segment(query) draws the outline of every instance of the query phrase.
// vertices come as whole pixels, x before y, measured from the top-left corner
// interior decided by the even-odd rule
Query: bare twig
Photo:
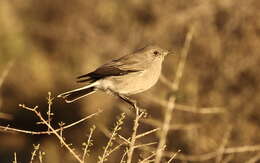
[[[42,131],[38,132],[34,131],[24,130],[20,129],[12,128],[8,126],[0,126],[0,131],[5,132],[16,132],[35,135],[54,134],[53,133],[52,131]],[[76,125],[87,120],[88,119],[92,118],[92,117],[97,115],[101,113],[103,111],[101,110],[97,111],[99,112],[94,113],[83,118],[75,122],[68,125],[64,126],[61,128],[55,129],[56,132],[60,132],[62,129],[64,129],[62,130],[67,129]]]
[[[119,145],[118,145],[109,151],[108,155],[109,155],[113,152],[120,148],[121,146],[125,145],[130,144],[130,138],[127,139],[122,136],[119,134],[117,134],[118,136],[121,140],[121,141],[118,139],[116,139],[117,143],[119,143]],[[159,130],[159,128],[155,129],[153,129],[149,131],[142,133],[138,135],[136,135],[136,139],[139,139],[147,135],[155,132]],[[112,136],[112,132],[111,134],[108,129],[107,129],[102,125],[100,124],[98,128],[109,138]],[[134,146],[134,148],[138,148],[136,147],[140,148],[145,146],[142,145],[138,145],[140,146]]]
[[[136,140],[137,139],[141,138],[149,134],[151,134],[161,129],[157,128],[155,129],[153,129],[149,131],[142,133],[136,136]],[[111,137],[112,132],[111,134],[108,129],[107,129],[102,125],[100,124],[98,127],[108,138]],[[129,144],[130,144],[130,138],[128,139],[125,138],[119,134],[118,133],[118,137],[124,141],[125,142]]]
[[[191,26],[191,27],[187,35],[186,36],[184,46],[181,52],[180,57],[180,62],[179,62],[175,78],[174,82],[172,83],[172,87],[174,91],[177,91],[179,89],[180,81],[181,81],[184,70],[184,69],[186,62],[188,54],[188,53],[190,46],[194,31],[195,26]]]
[[[219,155],[219,151],[218,150],[216,151],[203,154],[195,155],[190,155],[178,154],[175,158],[183,161],[204,161],[215,158],[216,157]],[[244,146],[234,147],[225,148],[223,152],[223,154],[233,154],[240,153],[251,152],[255,152],[260,151],[260,144],[258,145],[251,145],[253,146],[248,145]],[[166,157],[170,157],[176,152],[172,152],[164,151],[163,155]],[[154,148],[150,148],[152,147],[146,149],[149,151],[154,150]]]
[[[170,124],[169,130],[187,130],[196,129],[200,127],[202,125],[198,124]],[[155,127],[160,127],[164,124],[162,122],[156,119],[150,118],[146,119],[141,119],[140,121],[144,123],[148,124]]]
[[[13,163],[17,163],[17,156],[15,151],[14,153],[14,158]]]
[[[124,160],[128,152],[127,148],[124,152],[120,161],[120,163],[125,163],[125,161]]]
[[[73,149],[69,147],[69,146],[64,140],[52,126],[42,117],[41,113],[37,111],[38,106],[36,106],[33,108],[28,107],[23,104],[20,104],[19,106],[24,109],[34,112],[41,121],[42,122],[49,128],[50,128],[50,129],[52,132],[60,141],[69,151],[74,157],[78,162],[83,163],[83,159],[82,161],[79,156],[75,153]]]
[[[145,136],[158,131],[159,129],[160,131],[160,128],[157,128],[153,129],[149,131],[143,133],[136,136],[136,139],[138,139]]]
[[[169,130],[187,130],[196,129],[201,126],[200,124],[196,124],[192,123],[193,124],[170,124],[170,126]],[[159,120],[152,118],[147,118],[143,119],[140,119],[140,122],[153,126],[158,128],[162,127],[162,125],[163,123]],[[126,112],[128,111],[129,110],[123,107],[120,107],[121,110],[125,112]],[[128,115],[132,116],[131,117],[135,115],[131,112],[130,111]]]
[[[164,145],[165,147],[167,135],[170,127],[171,115],[174,108],[175,102],[175,97],[171,97],[169,101],[168,106],[166,110],[164,122],[162,128],[162,132],[161,130],[159,145],[158,145],[156,154],[155,163],[160,163],[161,161],[162,154],[162,150],[160,150]]]
[[[59,134],[64,140],[63,135],[63,126],[66,124],[62,122],[57,123],[59,124],[60,128],[61,129],[59,133],[61,134]],[[63,146],[63,144],[60,140],[60,144],[62,148]]]
[[[109,148],[112,146],[113,141],[114,141],[117,134],[120,129],[121,131],[121,126],[123,123],[123,121],[125,117],[125,113],[122,113],[120,117],[118,119],[114,128],[111,136],[105,148],[104,149],[103,155],[98,157],[99,161],[98,159],[98,163],[102,163],[106,161],[107,161],[107,157],[109,156],[110,152]]]
[[[51,116],[55,115],[51,112],[51,107],[53,103],[52,100],[53,102],[54,98],[51,98],[51,92],[48,92],[47,103],[48,101],[48,109],[47,113],[48,119],[47,121],[50,125],[51,123]],[[49,127],[48,129],[48,133],[50,131]]]
[[[107,138],[109,138],[113,135],[112,134],[103,124],[98,124],[98,128],[102,131],[100,132],[104,132],[103,133]],[[130,141],[119,134],[117,134],[120,139],[116,139],[116,141],[120,144],[123,142],[127,144],[130,144]]]
[[[144,116],[144,112],[141,111],[141,113],[138,107],[137,106],[135,107],[136,111],[136,117],[134,121],[133,134],[132,132],[131,140],[129,145],[129,149],[127,155],[128,156],[127,159],[127,163],[131,163],[132,159],[133,151],[134,151],[134,147],[136,139],[137,131],[139,124],[139,119],[142,118],[143,114]]]
[[[45,152],[39,151],[39,162],[42,163],[43,163],[43,157],[45,154]]]
[[[150,162],[150,159],[154,157],[155,155],[156,157],[157,151],[153,152],[151,152],[153,153],[141,161],[139,162],[141,163],[145,163]],[[163,148],[159,149],[163,151],[164,150],[166,146],[163,146]]]
[[[112,149],[108,152],[108,155],[110,155],[115,151],[117,150],[124,145],[128,144],[124,142],[125,143],[122,143],[118,145]]]
[[[175,104],[175,109],[181,111],[188,112],[196,114],[216,114],[225,113],[225,110],[227,109],[220,107],[202,107],[202,108],[200,107],[190,106],[179,104]],[[154,102],[162,106],[163,107],[167,107],[167,105],[168,101],[163,99],[160,99],[156,97],[150,96],[146,96],[143,98],[146,98],[153,101]]]
[[[152,145],[157,144],[157,142],[153,142],[149,143],[137,145],[134,146],[135,150],[137,148],[141,148]],[[112,149],[108,152],[108,155],[112,154],[113,152],[117,150],[124,145],[128,144],[126,143],[122,143],[118,145],[114,148]]]
[[[160,150],[166,143],[166,138],[170,127],[170,123],[172,115],[172,112],[175,107],[175,104],[176,96],[172,95],[169,99],[166,110],[163,124],[162,129],[160,136],[160,140],[159,145],[158,145],[156,154],[155,163],[159,163],[161,162],[162,154],[162,150]],[[179,88],[179,84],[182,77],[182,75],[184,71],[184,67],[186,62],[186,57],[187,59],[188,52],[193,35],[194,31],[194,26],[192,26],[190,30],[186,36],[185,42],[184,44],[184,48],[183,48],[181,53],[180,60],[177,70],[174,82],[172,84],[172,88],[173,92],[176,92]]]
[[[173,89],[172,84],[172,82],[168,79],[167,79],[165,75],[161,74],[159,80],[169,88],[172,90]]]
[[[177,155],[177,154],[181,152],[181,150],[178,150],[178,151],[174,153],[170,159],[169,159],[167,163],[171,163],[171,162]]]
[[[34,149],[31,155],[30,163],[32,163],[36,155],[36,154],[40,147],[40,144],[36,145],[33,145]]]
[[[89,151],[89,146],[90,148],[93,144],[91,138],[96,127],[94,126],[90,128],[90,132],[88,138],[87,143],[83,143],[84,147],[85,145],[82,159],[84,162],[87,155],[88,155],[90,150]]]
[[[152,143],[148,143],[137,145],[135,145],[134,148],[140,148],[152,145],[157,144],[157,142],[150,142]]]
[[[225,149],[226,144],[227,145],[229,137],[230,137],[231,131],[232,130],[231,126],[229,126],[227,131],[224,136],[220,147],[219,149],[219,153],[217,158],[216,159],[216,163],[221,163],[222,162],[223,154],[223,153]]]

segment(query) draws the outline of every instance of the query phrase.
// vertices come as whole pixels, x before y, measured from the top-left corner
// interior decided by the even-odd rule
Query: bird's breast
[[[113,76],[105,78],[100,81],[102,88],[100,88],[105,90],[108,89],[112,90],[121,94],[127,94],[129,95],[139,93],[145,91],[153,86],[158,81],[161,71],[161,64],[159,63],[157,64],[153,64],[146,69],[142,71],[130,73],[125,75],[119,76]]]

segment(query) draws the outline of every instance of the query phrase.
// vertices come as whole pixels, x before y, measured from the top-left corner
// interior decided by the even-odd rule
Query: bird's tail
[[[66,102],[69,103],[73,102],[90,94],[94,93],[96,91],[95,84],[95,83],[88,85],[84,87],[69,91],[61,94],[56,97],[60,97],[64,99],[65,99]]]

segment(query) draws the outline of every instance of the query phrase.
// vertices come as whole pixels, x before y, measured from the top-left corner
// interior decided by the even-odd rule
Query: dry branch
[[[84,163],[71,147],[66,143],[62,137],[62,135],[61,137],[57,131],[55,131],[55,130],[42,116],[40,112],[37,111],[38,106],[36,106],[32,108],[28,107],[23,104],[20,104],[19,106],[24,109],[29,110],[27,111],[31,111],[36,114],[36,115],[40,120],[40,121],[48,127],[56,137],[60,140],[61,144],[65,146],[72,155],[78,162],[83,163]]]
[[[203,154],[195,155],[190,155],[178,154],[175,158],[183,161],[204,161],[212,159],[218,157],[219,153],[220,154],[218,150],[216,151]],[[260,143],[259,145],[255,145],[249,146],[250,145],[235,147],[229,147],[225,148],[222,154],[234,154],[238,153],[255,152],[259,152],[260,150]],[[173,152],[166,151],[162,154],[166,157],[171,157],[174,152]],[[151,150],[153,150],[153,148],[148,149]]]
[[[36,135],[53,134],[53,132],[51,131],[42,131],[36,132],[38,131],[33,131],[18,129],[7,126],[0,126],[0,131],[3,132],[7,132],[22,133]],[[103,111],[101,110],[97,111],[99,112],[94,113],[83,118],[75,122],[68,125],[64,126],[61,128],[55,129],[55,132],[60,132],[62,130],[67,129],[74,126],[87,120],[88,119],[92,118],[92,117],[97,115],[101,113]]]
[[[174,95],[170,97],[168,101],[163,124],[161,133],[159,137],[160,137],[160,141],[158,146],[157,149],[155,161],[155,163],[160,163],[163,154],[162,150],[160,150],[164,145],[165,147],[168,132],[170,127],[170,123],[172,116],[172,112],[175,107],[175,104],[176,96]],[[194,31],[194,26],[191,26],[191,28],[187,35],[185,40],[184,47],[180,55],[180,61],[177,70],[174,82],[172,84],[172,91],[174,92],[178,91],[180,82],[184,71],[184,67],[186,62],[186,57],[187,59],[188,52],[193,35]]]

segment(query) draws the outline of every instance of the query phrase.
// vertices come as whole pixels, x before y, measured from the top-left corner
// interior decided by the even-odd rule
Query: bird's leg
[[[131,105],[136,109],[138,108],[136,100],[134,100],[124,95],[120,94],[118,94],[118,97],[126,102]]]
[[[120,99],[134,107],[136,110],[138,108],[137,103],[136,101],[124,95],[114,91],[110,89],[106,90],[110,92],[108,93],[112,93],[111,94],[116,96],[120,98]]]

